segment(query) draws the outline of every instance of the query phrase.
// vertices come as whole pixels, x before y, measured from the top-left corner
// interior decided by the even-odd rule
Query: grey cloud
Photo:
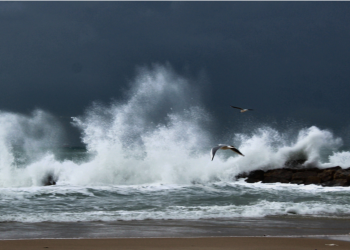
[[[134,76],[136,67],[156,63],[170,63],[176,71],[190,77],[204,71],[210,84],[205,86],[202,99],[209,110],[223,122],[229,121],[228,111],[224,107],[229,104],[256,107],[262,110],[254,115],[258,119],[295,117],[321,126],[340,127],[343,122],[339,122],[349,110],[345,108],[349,93],[350,35],[349,3],[345,2],[0,2],[1,35],[0,44],[0,108],[20,112],[29,112],[39,106],[59,115],[68,116],[81,114],[92,101],[98,100],[107,102],[112,98],[120,98],[129,81]],[[329,107],[333,110],[343,110],[330,114]],[[329,119],[322,118],[322,109],[326,115]],[[298,114],[299,109],[309,110]]]
[[[0,18],[8,17],[15,14],[22,13],[25,11],[25,6],[23,3],[19,2],[0,2]]]

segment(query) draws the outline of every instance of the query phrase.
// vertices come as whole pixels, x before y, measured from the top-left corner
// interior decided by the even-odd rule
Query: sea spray
[[[54,177],[58,185],[79,185],[83,186],[165,184],[183,185],[212,183],[220,181],[233,182],[237,174],[257,169],[270,169],[283,167],[286,161],[300,158],[311,164],[321,167],[327,167],[337,163],[344,167],[349,166],[350,151],[339,152],[342,142],[341,138],[336,138],[330,131],[320,129],[315,126],[304,128],[293,134],[269,126],[257,124],[249,133],[239,133],[232,131],[229,136],[222,137],[219,141],[213,139],[211,125],[215,123],[211,116],[203,107],[197,90],[192,86],[191,81],[178,75],[168,66],[156,65],[150,68],[141,68],[132,82],[124,100],[115,101],[108,105],[93,103],[84,115],[74,118],[73,122],[81,131],[82,142],[86,144],[90,156],[84,161],[74,161],[55,157],[54,150],[49,150],[54,145],[61,145],[59,140],[62,136],[60,127],[53,116],[43,111],[36,111],[30,116],[0,112],[0,187],[29,186],[43,186],[43,179],[50,175]],[[210,161],[210,149],[220,143],[226,143],[235,145],[245,156],[240,156],[230,151],[219,150],[214,160]]]
[[[301,129],[297,135],[289,135],[267,126],[259,127],[250,135],[233,133],[233,142],[244,153],[245,158],[229,152],[218,152],[218,157],[212,162],[208,161],[209,152],[212,147],[219,143],[233,143],[224,137],[221,142],[214,142],[209,131],[205,129],[212,121],[206,111],[194,102],[188,100],[187,92],[191,88],[186,80],[176,75],[166,67],[156,67],[152,70],[143,70],[141,75],[137,76],[129,93],[129,97],[125,103],[115,103],[108,106],[93,105],[83,117],[75,119],[75,124],[82,130],[83,140],[88,146],[89,151],[95,153],[95,159],[84,166],[86,169],[84,183],[138,184],[149,183],[203,183],[220,180],[232,181],[237,174],[257,169],[267,169],[283,167],[288,160],[305,160],[306,164],[312,164],[319,167],[327,165],[328,158],[341,146],[342,142],[340,138],[334,138],[331,132],[314,127]],[[178,100],[183,100],[182,107]],[[158,110],[162,106],[162,113]]]
[[[335,138],[331,132],[327,130],[322,130],[313,125],[313,127],[301,129],[297,135],[298,136],[292,135],[286,136],[284,133],[269,127],[258,128],[252,135],[248,136],[244,134],[236,134],[234,140],[240,143],[240,150],[247,156],[244,158],[235,158],[237,168],[244,172],[248,172],[257,169],[264,169],[264,170],[284,167],[286,162],[293,160],[301,160],[305,161],[304,166],[325,167],[329,167],[330,165],[329,160],[334,158],[334,155],[342,145],[342,141],[341,138]]]
[[[9,138],[8,137],[8,132],[10,129],[12,124],[15,117],[9,114],[1,112],[0,115],[0,185],[3,186],[8,186],[12,184],[7,178],[11,177],[14,166],[13,165],[14,161],[14,157],[11,149],[12,149]]]
[[[45,166],[44,170],[37,171],[29,173],[30,165],[40,161],[49,154],[51,150],[61,144],[61,139],[63,135],[60,125],[53,116],[41,110],[35,110],[29,115],[24,115],[7,112],[0,112],[0,186],[41,185],[41,181],[50,166]]]
[[[218,151],[217,156],[214,161],[210,161],[210,149],[214,144],[209,137],[205,137],[206,133],[201,127],[201,114],[203,110],[199,108],[191,108],[182,114],[170,115],[167,124],[159,124],[141,135],[139,139],[140,147],[135,147],[134,152],[142,149],[142,153],[133,155],[131,149],[124,150],[119,137],[90,139],[96,143],[91,153],[95,155],[92,160],[79,164],[70,161],[46,163],[51,166],[55,163],[58,170],[59,180],[74,185],[138,185],[159,183],[164,184],[175,184],[206,183],[220,181],[230,182],[235,180],[236,175],[243,172],[247,172],[257,169],[271,169],[283,167],[288,160],[305,159],[306,163],[323,168],[338,162],[346,163],[349,152],[336,152],[342,144],[340,138],[336,138],[328,131],[313,127],[303,129],[293,138],[285,137],[283,133],[271,128],[265,127],[256,131],[250,137],[243,134],[237,134],[235,140],[246,157],[240,156],[231,152]],[[106,135],[109,131],[103,122]]]
[[[141,68],[124,99],[112,102],[108,105],[95,103],[81,116],[74,118],[73,124],[81,130],[82,142],[86,144],[87,152],[78,152],[90,156],[78,161],[76,157],[67,158],[57,157],[57,145],[62,145],[62,134],[59,124],[54,117],[46,112],[37,110],[28,116],[0,111],[0,222],[84,222],[99,221],[97,223],[136,220],[174,220],[227,219],[273,216],[314,217],[350,218],[349,195],[350,187],[326,187],[311,185],[249,183],[235,178],[237,174],[257,169],[270,169],[282,167],[289,160],[305,160],[305,164],[323,167],[339,165],[344,168],[350,166],[350,151],[340,151],[342,140],[329,131],[313,126],[306,128],[284,130],[275,126],[255,124],[249,132],[239,133],[235,130],[218,139],[214,139],[214,133],[211,129],[216,122],[202,106],[198,93],[189,80],[178,75],[170,67],[157,65],[152,68]],[[229,150],[219,150],[212,162],[210,156],[210,149],[220,143],[226,143],[235,145],[245,156],[240,156]],[[54,186],[43,186],[49,177],[57,182]],[[66,148],[68,153],[77,154],[73,149]]]
[[[94,153],[95,157],[93,161],[85,164],[89,171],[85,171],[85,181],[89,182],[102,183],[134,184],[159,182],[172,183],[189,183],[194,179],[200,178],[203,174],[210,178],[207,171],[202,172],[204,167],[209,167],[208,154],[210,147],[209,133],[203,129],[209,121],[209,116],[199,105],[195,105],[196,101],[192,93],[196,91],[192,88],[188,81],[176,75],[168,68],[157,66],[152,71],[143,71],[137,76],[129,93],[129,98],[126,103],[113,103],[108,107],[104,107],[94,104],[84,117],[74,119],[76,125],[83,131],[83,142],[87,144],[89,152]]]

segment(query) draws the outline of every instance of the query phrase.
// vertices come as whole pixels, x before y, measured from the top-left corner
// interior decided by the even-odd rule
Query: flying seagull
[[[221,149],[225,150],[229,149],[238,154],[244,156],[238,149],[231,145],[225,144],[218,144],[218,146],[217,147],[213,147],[211,150],[211,159],[213,160],[214,157],[217,150]]]
[[[249,110],[254,110],[252,109],[245,109],[238,107],[232,106],[230,107],[242,110],[239,112],[245,112]]]

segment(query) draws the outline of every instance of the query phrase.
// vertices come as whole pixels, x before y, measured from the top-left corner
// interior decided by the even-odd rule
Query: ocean
[[[187,81],[160,67],[154,71],[142,73],[134,82],[124,100],[106,105],[95,103],[81,116],[72,118],[72,125],[80,130],[83,147],[63,147],[64,132],[58,118],[42,110],[35,110],[29,115],[0,111],[0,224],[1,238],[90,237],[100,237],[190,235],[186,228],[197,226],[191,235],[216,235],[220,228],[226,228],[226,235],[230,235],[230,228],[234,226],[236,234],[248,228],[256,228],[266,222],[265,229],[273,225],[275,233],[279,231],[277,225],[293,226],[293,232],[298,232],[297,228],[309,228],[321,221],[324,228],[336,222],[336,234],[349,232],[350,208],[350,187],[324,187],[313,185],[247,183],[242,179],[236,179],[237,174],[258,169],[270,169],[282,167],[287,160],[304,159],[308,163],[323,168],[335,166],[350,167],[350,152],[342,149],[344,141],[330,131],[313,126],[287,132],[265,125],[257,125],[248,134],[229,131],[220,139],[208,128],[215,122],[194,96]],[[234,144],[245,156],[219,150],[211,162],[210,149],[220,143]],[[45,186],[48,177],[55,181],[57,185]],[[200,234],[202,228],[211,229]],[[160,229],[155,226],[162,224],[164,228]],[[126,235],[127,228],[133,232]]]

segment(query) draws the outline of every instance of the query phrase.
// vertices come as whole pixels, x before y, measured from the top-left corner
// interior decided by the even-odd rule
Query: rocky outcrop
[[[51,174],[46,175],[43,179],[42,182],[42,183],[44,186],[55,185],[56,185],[56,181],[57,181],[55,177]]]
[[[350,168],[346,169],[342,169],[340,166],[330,167],[332,168],[321,169],[313,167],[314,168],[283,168],[264,171],[265,170],[256,170],[249,173],[244,173],[237,176],[237,178],[246,178],[245,182],[252,183],[256,182],[269,183],[283,183],[302,184],[307,185],[312,184],[321,185],[326,187],[333,186],[350,186]]]
[[[290,170],[286,169],[277,169],[275,170],[268,170],[268,171],[264,173],[264,180],[263,178],[264,183],[276,183],[274,182],[288,183],[291,181],[293,174],[294,173]]]

